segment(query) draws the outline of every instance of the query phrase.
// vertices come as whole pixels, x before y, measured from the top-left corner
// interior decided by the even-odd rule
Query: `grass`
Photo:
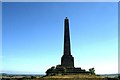
[[[106,77],[101,76],[91,75],[79,74],[75,75],[65,75],[51,76],[47,76],[40,79],[38,80],[108,80],[104,78]]]

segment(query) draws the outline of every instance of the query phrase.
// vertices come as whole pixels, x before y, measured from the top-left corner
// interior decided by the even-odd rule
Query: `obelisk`
[[[72,68],[74,67],[74,59],[71,54],[70,42],[70,38],[69,25],[69,21],[67,17],[66,17],[64,21],[64,52],[62,53],[64,53],[61,59],[61,64],[63,67]]]

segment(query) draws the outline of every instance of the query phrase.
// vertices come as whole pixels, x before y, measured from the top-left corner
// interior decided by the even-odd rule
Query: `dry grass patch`
[[[53,76],[47,76],[43,78],[63,78],[61,79],[66,78],[70,78],[68,79],[73,78],[92,78],[90,79],[95,78],[105,78],[101,76],[91,75],[79,74],[75,75],[65,75]]]

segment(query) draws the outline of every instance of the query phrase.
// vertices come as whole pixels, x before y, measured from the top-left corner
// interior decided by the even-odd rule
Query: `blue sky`
[[[114,2],[108,3],[107,2],[103,3],[97,2],[99,3],[85,2],[87,3],[82,2],[76,3],[75,2],[69,3],[51,3],[53,2],[45,3],[41,2],[37,3],[31,2],[32,3],[26,2],[25,3],[17,2],[11,3],[13,2],[9,3],[3,3],[2,8],[3,21],[2,34],[2,39],[3,39],[2,43],[3,49],[3,69],[2,67],[3,72],[16,73],[33,73],[44,74],[46,70],[52,66],[54,66],[60,64],[63,53],[64,24],[64,20],[66,16],[69,18],[70,24],[70,28],[71,48],[71,52],[74,58],[75,67],[80,67],[87,70],[92,67],[96,68],[95,69],[97,74],[116,73],[118,72],[118,17],[118,4]]]

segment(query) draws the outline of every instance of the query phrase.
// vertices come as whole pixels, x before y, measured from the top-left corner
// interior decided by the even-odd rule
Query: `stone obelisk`
[[[70,42],[70,38],[69,25],[69,21],[67,17],[66,18],[64,21],[64,53],[61,59],[61,64],[63,67],[70,68],[74,68],[74,59],[71,54]]]

